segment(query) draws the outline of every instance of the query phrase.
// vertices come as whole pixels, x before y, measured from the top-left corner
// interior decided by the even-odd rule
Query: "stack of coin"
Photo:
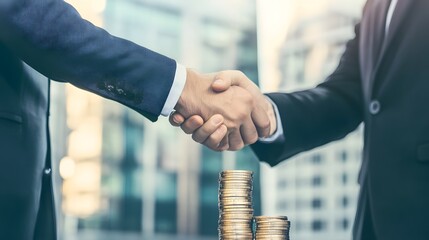
[[[235,170],[228,170],[220,173],[219,178],[219,195],[218,193],[219,201],[219,239],[223,240],[242,239],[248,240],[253,239],[252,224],[253,215],[252,196],[252,191],[253,187],[252,183],[253,179],[253,174],[251,171]]]
[[[255,236],[255,240],[289,240],[289,235],[290,223],[287,217],[285,216],[270,217],[266,216],[259,216],[254,218],[256,226]]]

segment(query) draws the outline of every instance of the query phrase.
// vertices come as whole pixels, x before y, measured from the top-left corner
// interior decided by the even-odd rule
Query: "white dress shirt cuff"
[[[276,116],[277,128],[275,132],[270,136],[265,138],[259,138],[259,141],[263,143],[267,143],[280,142],[284,140],[284,134],[283,136],[284,131],[283,130],[282,123],[278,108],[276,104],[268,97],[266,97],[268,100],[272,105],[274,109],[275,115]]]
[[[186,68],[182,65],[176,62],[176,70],[174,79],[168,96],[161,112],[162,117],[163,116],[169,116],[174,109],[181,95],[186,82],[187,74]]]

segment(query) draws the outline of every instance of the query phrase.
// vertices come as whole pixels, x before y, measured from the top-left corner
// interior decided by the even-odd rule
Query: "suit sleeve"
[[[153,121],[157,120],[163,107],[173,82],[177,63],[173,60],[126,40],[115,37],[103,30],[82,19],[73,7],[61,0],[0,0],[0,41],[13,51],[19,58],[41,73],[54,80],[68,82],[78,87],[124,104],[142,114]]]
[[[336,70],[327,78],[325,82],[312,89],[291,93],[272,93],[268,95],[278,107],[284,132],[284,141],[271,143],[266,143],[258,142],[251,146],[253,150],[261,161],[264,161],[273,166],[294,155],[342,138],[352,131],[356,129],[363,119],[363,98],[359,62],[359,32],[360,28],[358,24],[355,29],[356,36],[347,43],[345,51]]]

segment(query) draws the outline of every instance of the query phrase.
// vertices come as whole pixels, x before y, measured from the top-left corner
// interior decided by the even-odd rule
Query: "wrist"
[[[192,70],[188,68],[186,70],[186,81],[181,94],[174,109],[177,111],[182,112],[180,113],[185,114],[184,112],[186,104],[187,102],[189,105],[189,95],[191,91],[192,93],[192,87],[195,77],[195,76],[197,73]]]
[[[206,116],[206,112],[201,109],[205,109],[206,105],[205,103],[210,93],[210,81],[206,81],[208,75],[201,74],[194,70],[188,68],[186,71],[186,83],[174,109],[181,114],[186,118],[190,117],[191,115],[195,115]]]

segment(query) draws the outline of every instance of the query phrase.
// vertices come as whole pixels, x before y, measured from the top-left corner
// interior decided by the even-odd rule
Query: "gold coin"
[[[222,174],[253,174],[253,172],[248,170],[225,170],[220,173]]]
[[[240,209],[223,209],[218,212],[223,213],[233,213],[237,212],[240,213],[244,213],[253,214],[254,213],[253,209],[242,208]]]
[[[256,236],[256,234],[254,239],[257,240],[267,239],[270,240],[289,240],[289,239],[288,235],[272,235]]]
[[[219,179],[218,183],[222,184],[225,183],[229,183],[246,184],[252,184],[253,182],[251,178],[229,178],[225,179],[221,178],[223,179]]]
[[[288,226],[291,224],[288,222],[282,222],[280,221],[276,222],[272,222],[266,221],[264,222],[256,222],[254,223],[258,226]]]
[[[238,219],[245,217],[246,217],[246,219],[249,217],[253,217],[253,214],[251,213],[221,213],[220,216],[220,218],[224,219],[228,218],[232,218],[236,217]]]
[[[288,220],[287,216],[255,216],[255,220],[258,220],[256,221],[261,220]]]
[[[249,198],[252,198],[252,191],[246,190],[234,189],[236,190],[230,189],[227,189],[223,190],[219,190],[218,196],[222,196],[226,194],[234,194],[249,195]]]

